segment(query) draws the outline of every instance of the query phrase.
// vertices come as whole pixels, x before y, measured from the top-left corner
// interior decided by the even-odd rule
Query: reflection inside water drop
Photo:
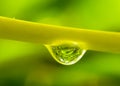
[[[64,65],[71,65],[75,63],[80,60],[83,55],[85,54],[86,50],[81,48],[80,45],[74,42],[66,42],[64,43],[57,44],[51,45],[46,45],[46,46],[53,57],[56,61]]]

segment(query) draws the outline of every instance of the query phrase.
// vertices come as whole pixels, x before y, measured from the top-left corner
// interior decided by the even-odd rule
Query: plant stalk
[[[69,27],[57,26],[44,24],[32,22],[30,22],[22,20],[12,19],[13,18],[0,17],[0,38],[3,39],[7,39],[20,41],[27,42],[38,43],[45,44],[49,44],[53,43],[58,40],[67,40],[74,41],[76,42],[86,44],[81,47],[84,47],[86,49],[91,50],[107,52],[111,52],[120,53],[120,33],[118,32],[113,32],[101,31],[91,30],[76,28]]]

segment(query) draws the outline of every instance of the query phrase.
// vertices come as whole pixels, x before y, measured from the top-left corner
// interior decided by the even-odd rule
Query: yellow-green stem
[[[45,44],[49,44],[54,42],[58,40],[65,40],[74,41],[79,43],[83,43],[83,47],[89,50],[103,51],[108,52],[113,52],[120,53],[120,33],[118,32],[111,32],[101,31],[89,30],[76,28],[66,27],[50,25],[37,23],[31,22],[20,20],[9,18],[4,17],[0,17],[0,38],[3,39],[7,39],[20,41],[29,42]]]

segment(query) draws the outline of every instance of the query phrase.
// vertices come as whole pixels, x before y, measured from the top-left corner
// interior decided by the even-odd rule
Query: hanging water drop
[[[71,65],[79,61],[83,56],[85,54],[86,50],[81,48],[79,44],[75,42],[64,42],[62,43],[56,44],[46,45],[46,46],[53,57],[56,61],[64,65]]]

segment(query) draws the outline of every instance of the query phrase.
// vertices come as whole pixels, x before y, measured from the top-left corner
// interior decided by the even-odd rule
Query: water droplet
[[[83,56],[85,54],[86,50],[81,48],[79,44],[75,42],[64,42],[62,43],[56,44],[46,45],[46,46],[53,57],[56,61],[64,65],[71,65],[79,61]]]

